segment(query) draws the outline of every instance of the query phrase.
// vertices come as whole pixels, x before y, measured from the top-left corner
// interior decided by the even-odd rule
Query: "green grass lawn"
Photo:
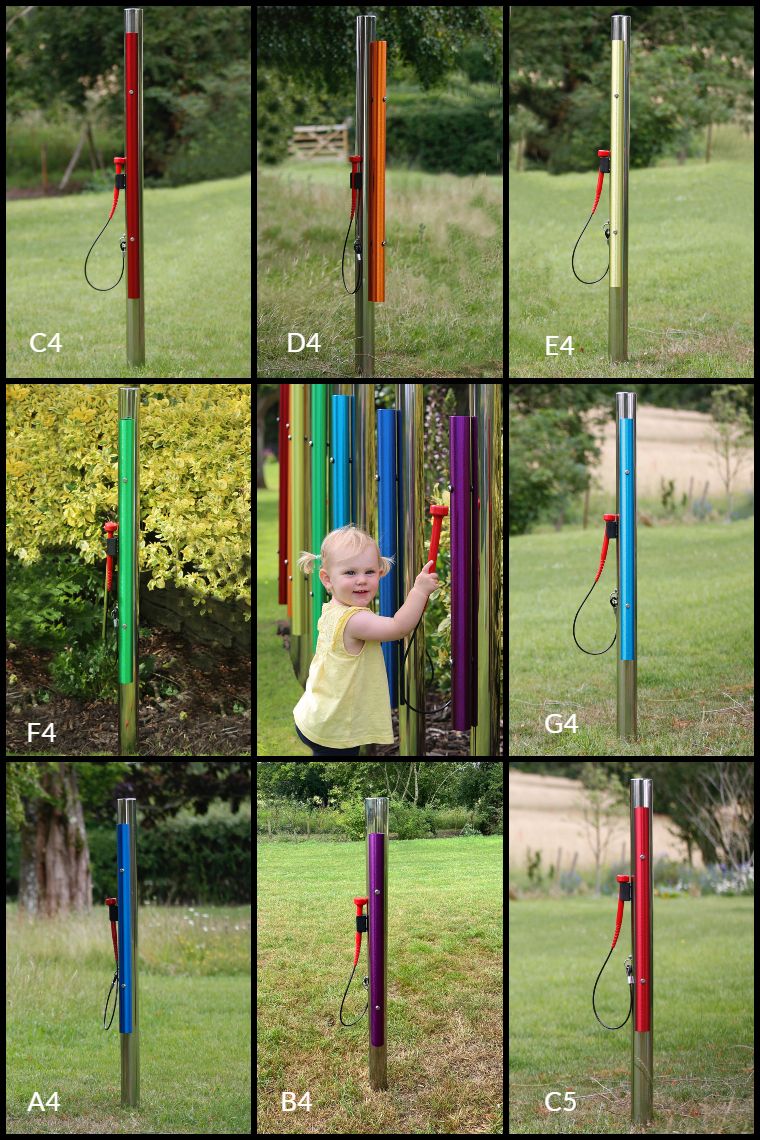
[[[89,248],[106,222],[113,200],[113,182],[103,193],[17,200],[6,203],[6,372],[7,378],[78,379],[151,377],[191,379],[250,378],[251,360],[250,303],[250,175],[168,189],[144,190],[145,366],[131,370],[126,363],[125,271],[121,283],[110,292],[95,292],[84,279],[84,264]],[[86,273],[95,286],[106,287],[117,281],[123,263],[118,243],[125,228],[123,191],[114,216],[90,255]]]
[[[337,1015],[353,964],[356,928],[353,898],[365,895],[365,842],[314,841],[259,843],[257,858],[258,938],[257,1133],[382,1134],[500,1134],[503,1130],[503,895],[502,890],[503,836],[390,841],[388,852],[388,976],[387,1091],[377,1095],[369,1088],[367,1016],[353,1028],[342,1028]],[[361,954],[343,1012],[345,1022],[358,1019],[367,999],[360,980],[367,971],[367,940],[363,937]],[[309,1092],[311,1109],[282,1114],[282,1090],[296,1090],[296,1101]]]
[[[645,756],[745,756],[754,754],[752,707],[754,687],[754,519],[741,519],[730,524],[638,527],[638,743],[619,742],[616,735],[616,645],[603,656],[587,656],[577,648],[572,636],[573,619],[598,570],[603,530],[600,526],[510,538],[510,755]],[[587,650],[604,650],[616,632],[609,596],[615,585],[615,550],[611,542],[604,572],[577,619],[576,637]],[[546,717],[555,714],[554,727],[575,721],[555,734],[546,729]]]
[[[509,1038],[510,1077],[509,1134],[630,1134],[631,1022],[617,1032],[604,1030],[593,1015],[591,997],[595,980],[612,944],[617,908],[616,896],[583,897],[510,901]],[[654,942],[653,1042],[654,1056],[654,1125],[647,1129],[656,1134],[753,1133],[754,900],[746,897],[662,897],[655,891],[653,926]],[[627,906],[620,937],[596,990],[596,1011],[609,1026],[622,1023],[630,1001],[623,961],[630,952],[630,914]],[[560,1093],[548,1103],[563,1106],[561,1114],[547,1110],[545,1099],[551,1091]],[[573,1092],[575,1106],[566,1112],[565,1093]]]
[[[459,177],[388,168],[386,172],[386,265],[385,302],[375,304],[377,377],[464,377],[470,379],[500,378],[503,374],[503,178],[495,176]],[[257,169],[258,248],[258,376],[283,379],[352,377],[354,373],[354,298],[345,294],[340,265],[351,211],[348,163],[290,161],[274,169]],[[344,273],[348,290],[354,290],[353,225],[345,252]],[[313,345],[300,351],[288,351],[288,333],[298,333]]]
[[[754,258],[747,222],[754,213],[754,141],[735,128],[708,165],[702,157],[629,171],[629,362],[611,367],[608,355],[608,277],[594,286],[583,285],[572,275],[571,253],[593,206],[599,169],[555,176],[533,169],[509,173],[510,279],[509,377],[598,377],[635,378],[750,377],[754,375]],[[574,256],[576,273],[589,282],[601,276],[609,261],[602,225],[610,217],[607,176],[599,204]],[[556,338],[550,351],[546,337]]]
[[[6,1131],[14,1134],[48,1132],[118,1133],[127,1130],[153,1134],[250,1134],[250,1021],[251,907],[141,906],[139,912],[140,1108],[121,1109],[120,1045],[118,1008],[109,1031],[103,1031],[103,1013],[115,967],[107,906],[96,906],[92,912],[51,918],[20,916],[15,903],[6,907]],[[45,1108],[29,1107],[36,1092]],[[57,1110],[48,1101],[56,1094]]]

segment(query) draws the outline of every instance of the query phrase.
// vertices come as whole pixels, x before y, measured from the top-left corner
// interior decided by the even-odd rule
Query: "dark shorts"
[[[297,734],[302,742],[312,749],[312,756],[359,756],[360,746],[346,749],[341,749],[324,746],[315,743],[309,740],[303,735],[295,722],[294,724]]]

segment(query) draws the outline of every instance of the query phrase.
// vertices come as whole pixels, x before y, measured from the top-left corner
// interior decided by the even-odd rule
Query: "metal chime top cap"
[[[634,778],[631,782],[632,807],[652,807],[652,779]]]

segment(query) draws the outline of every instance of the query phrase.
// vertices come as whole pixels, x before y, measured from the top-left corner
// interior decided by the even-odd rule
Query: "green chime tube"
[[[118,469],[119,552],[118,603],[119,744],[120,755],[136,755],[139,701],[138,639],[139,635],[139,547],[140,525],[139,490],[139,413],[140,387],[119,388]]]

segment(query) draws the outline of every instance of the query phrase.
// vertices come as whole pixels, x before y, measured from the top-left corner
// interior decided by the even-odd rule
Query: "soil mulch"
[[[139,754],[161,756],[184,755],[212,756],[251,755],[251,656],[234,656],[226,650],[190,644],[166,628],[151,627],[151,638],[140,638],[140,658],[155,657],[153,677],[141,683],[138,731]],[[56,689],[47,667],[55,652],[6,642],[6,756],[29,756],[38,753],[84,756],[106,753],[118,755],[118,713],[116,697],[87,702],[70,698]],[[30,724],[38,735],[29,740]],[[15,674],[12,687],[7,679]],[[169,687],[173,695],[162,695]],[[50,740],[50,725],[55,738]]]

